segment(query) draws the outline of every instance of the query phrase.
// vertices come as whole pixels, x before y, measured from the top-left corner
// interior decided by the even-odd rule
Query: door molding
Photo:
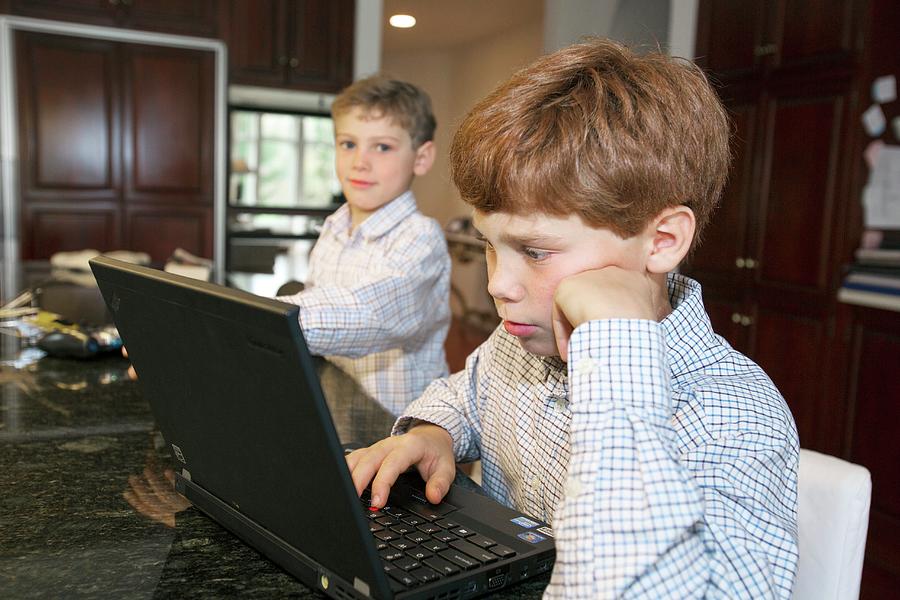
[[[21,278],[19,267],[19,234],[18,137],[15,78],[14,34],[19,30],[90,38],[121,42],[212,51],[215,57],[214,94],[213,167],[214,180],[213,201],[213,278],[216,283],[223,284],[225,280],[226,157],[227,153],[226,121],[227,111],[227,52],[225,44],[220,40],[29,18],[4,15],[0,15],[0,227],[2,234],[0,254],[0,302],[5,303],[20,292]]]

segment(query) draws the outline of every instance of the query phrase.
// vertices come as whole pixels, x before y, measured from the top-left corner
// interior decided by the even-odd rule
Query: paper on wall
[[[893,229],[900,229],[900,146],[894,145],[884,145],[878,153],[877,160],[870,174],[869,180],[863,191],[863,201],[865,226],[870,228]]]
[[[881,108],[878,104],[872,104],[862,115],[862,121],[865,130],[870,137],[878,137],[885,131],[886,123],[886,118]]]
[[[897,98],[896,91],[896,78],[892,74],[875,79],[872,85],[871,95],[874,102],[882,104],[888,103],[893,101]]]

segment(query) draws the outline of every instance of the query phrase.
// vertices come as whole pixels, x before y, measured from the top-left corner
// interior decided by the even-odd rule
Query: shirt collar
[[[671,371],[674,376],[701,369],[706,365],[720,360],[727,350],[713,330],[703,303],[701,285],[696,281],[677,273],[670,273],[667,280],[670,302],[673,310],[661,323],[665,333]]]
[[[412,191],[407,191],[395,199],[381,207],[368,217],[358,228],[360,235],[368,240],[374,240],[386,234],[407,217],[416,211],[416,202]]]
[[[411,190],[408,190],[370,215],[366,220],[355,229],[353,235],[362,237],[367,240],[374,240],[386,234],[398,224],[417,210],[415,198]],[[347,237],[351,226],[351,216],[349,204],[344,204],[328,217],[323,228],[328,230],[337,236]]]

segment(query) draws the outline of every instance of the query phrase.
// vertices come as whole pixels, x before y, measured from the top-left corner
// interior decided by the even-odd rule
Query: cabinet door
[[[847,424],[850,432],[849,460],[863,465],[871,471],[873,490],[861,599],[894,598],[900,585],[900,483],[897,460],[900,455],[900,438],[897,434],[897,425],[900,421],[900,380],[897,376],[897,365],[900,354],[900,314],[870,309],[859,309],[854,328],[852,358],[849,371],[850,381],[847,401],[852,412]]]
[[[773,0],[701,0],[698,9],[698,25],[696,39],[696,54],[698,63],[705,68],[719,75],[738,75],[745,74],[759,67],[763,57],[761,50],[765,45],[765,31],[770,28],[769,22]]]
[[[229,71],[231,82],[240,84],[272,86],[283,86],[285,82],[285,70],[289,61],[286,38],[287,34],[287,6],[283,0],[229,0],[223,10],[225,11],[222,34],[229,48]]]
[[[102,251],[113,249],[119,242],[117,209],[120,178],[119,116],[120,90],[117,76],[118,64],[115,44],[96,40],[20,32],[16,34],[18,129],[20,162],[19,179],[21,206],[21,256],[23,260],[48,258],[53,252],[94,248]]]
[[[860,10],[854,10],[855,0],[779,0],[772,39],[776,41],[777,49],[773,48],[774,67],[794,67],[807,66],[813,63],[824,63],[835,64],[849,62],[854,52],[853,39]]]
[[[828,321],[820,314],[806,314],[800,311],[787,310],[773,302],[762,302],[757,304],[752,312],[749,334],[748,355],[762,367],[776,385],[786,400],[794,417],[800,438],[801,446],[816,447],[816,425],[826,386],[826,374],[830,365],[829,349],[833,343],[832,329],[827,326]]]
[[[123,199],[127,209],[128,221],[126,241],[132,247],[146,251],[156,260],[165,260],[172,252],[157,225],[163,222],[178,231],[184,248],[198,248],[204,256],[211,256],[211,231],[201,231],[194,224],[204,222],[211,227],[211,219],[198,219],[195,211],[199,209],[211,215],[213,200],[213,78],[214,68],[212,52],[146,46],[130,45],[123,48],[124,98],[123,107],[123,147],[124,169]],[[154,211],[165,216],[165,221],[133,220],[136,214],[145,215]],[[184,227],[175,227],[172,222],[180,217],[190,223]],[[189,214],[178,217],[180,208],[192,207]],[[145,234],[140,231],[142,227],[150,228]]]
[[[764,114],[765,144],[761,157],[763,164],[756,227],[754,256],[758,263],[755,273],[756,290],[778,294],[793,293],[802,294],[811,302],[821,302],[830,296],[831,279],[835,268],[830,262],[834,238],[835,214],[843,160],[849,160],[841,143],[847,118],[847,81],[835,81],[827,87],[805,90],[793,85],[787,92],[774,89],[765,102]]]
[[[217,33],[216,0],[118,0],[124,7],[124,24],[131,28],[212,37]]]
[[[119,1],[113,2],[109,0],[10,0],[10,10],[13,14],[46,19],[60,20],[111,26],[119,24],[121,16]]]
[[[733,160],[721,201],[702,235],[701,243],[685,266],[685,272],[700,281],[705,287],[723,292],[737,289],[746,279],[745,261],[749,257],[747,245],[748,211],[756,183],[753,174],[753,150],[756,142],[757,114],[755,99],[751,98],[727,103],[732,123],[731,149]]]
[[[299,0],[290,4],[291,15],[289,21],[292,28],[289,34],[288,84],[292,87],[325,92],[337,92],[352,81],[352,65],[355,4],[353,0],[332,0],[325,2],[318,0]]]
[[[76,22],[209,37],[217,32],[216,0],[11,0],[10,9],[14,14],[41,18]]]

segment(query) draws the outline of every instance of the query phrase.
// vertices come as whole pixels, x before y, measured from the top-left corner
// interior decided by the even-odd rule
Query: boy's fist
[[[554,332],[561,359],[567,360],[567,348],[571,332],[582,323],[592,320],[620,318],[660,320],[666,316],[669,310],[664,278],[661,285],[658,276],[644,271],[628,270],[615,266],[608,266],[600,269],[584,271],[563,279],[556,288],[552,315]]]

